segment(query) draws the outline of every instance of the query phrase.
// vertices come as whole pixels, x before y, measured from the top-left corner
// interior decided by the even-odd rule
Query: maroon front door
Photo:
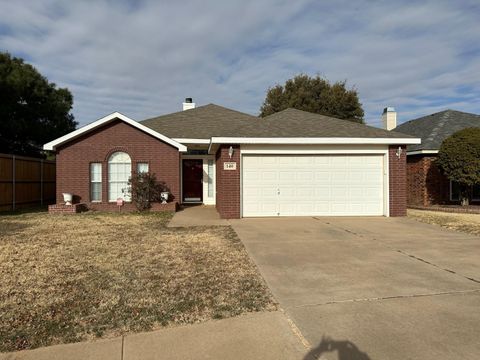
[[[184,159],[182,163],[183,187],[183,202],[202,202],[203,198],[203,159]]]

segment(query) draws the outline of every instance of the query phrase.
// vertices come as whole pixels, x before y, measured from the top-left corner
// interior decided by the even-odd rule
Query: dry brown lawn
[[[419,221],[437,225],[450,229],[477,235],[480,235],[480,214],[451,213],[430,211],[409,209],[408,212],[408,216],[413,218]]]
[[[179,324],[199,322],[214,318],[230,317],[248,312],[276,309],[273,298],[235,233],[230,227],[208,227],[184,229],[171,229],[164,227],[171,215],[159,214],[128,214],[88,213],[71,216],[54,216],[43,213],[0,216],[0,351],[10,351],[117,335]]]

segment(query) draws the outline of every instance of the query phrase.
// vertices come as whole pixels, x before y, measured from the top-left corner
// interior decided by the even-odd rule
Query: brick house
[[[469,127],[480,127],[480,115],[451,110],[446,110],[406,122],[395,128],[395,131],[422,138],[421,144],[411,144],[407,146],[407,200],[409,205],[424,206],[443,204],[459,204],[459,187],[440,172],[435,162],[440,146],[444,139],[456,132]],[[472,188],[473,195],[472,204],[480,204],[480,184]]]
[[[125,209],[133,209],[133,205],[124,190],[131,173],[144,171],[151,172],[170,189],[168,208],[175,209],[177,204],[201,203],[215,206],[222,218],[266,216],[400,216],[406,215],[406,146],[420,143],[419,139],[395,132],[298,110],[288,109],[264,118],[260,118],[212,104],[198,107],[188,98],[182,111],[137,122],[119,113],[114,113],[48,143],[43,148],[56,152],[57,166],[57,204],[63,204],[63,193],[73,194],[74,203],[80,203],[91,209],[117,209],[117,199],[123,199]],[[158,209],[166,207],[156,203]]]

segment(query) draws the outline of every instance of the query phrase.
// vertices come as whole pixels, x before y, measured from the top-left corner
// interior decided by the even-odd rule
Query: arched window
[[[109,201],[116,201],[119,197],[126,201],[130,201],[130,195],[126,192],[128,185],[128,181],[131,176],[131,158],[127,153],[123,152],[114,152],[110,157],[108,161],[108,197]]]

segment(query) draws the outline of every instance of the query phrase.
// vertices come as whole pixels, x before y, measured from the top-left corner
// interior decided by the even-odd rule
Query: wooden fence
[[[7,154],[0,154],[0,211],[15,210],[21,208],[50,204],[55,202],[55,180],[56,174],[55,161],[51,161],[40,159]]]

